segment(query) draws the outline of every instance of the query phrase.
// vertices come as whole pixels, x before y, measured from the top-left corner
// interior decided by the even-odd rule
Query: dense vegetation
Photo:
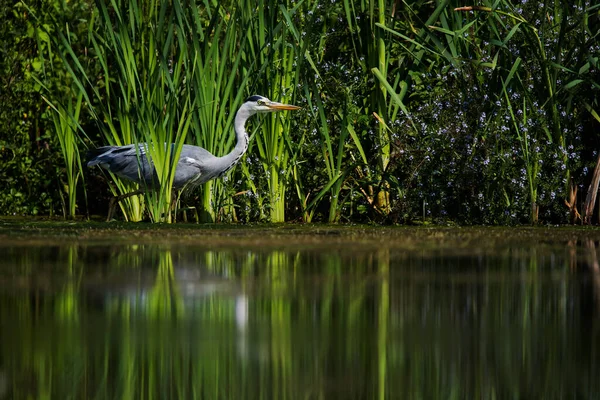
[[[0,198],[0,214],[57,214],[66,216],[104,214],[111,194],[128,192],[132,187],[96,170],[87,170],[81,161],[88,147],[137,142],[176,142],[175,151],[186,141],[222,155],[233,146],[232,123],[233,112],[250,93],[303,106],[302,111],[253,119],[249,130],[253,135],[248,154],[224,181],[215,181],[181,198],[183,204],[196,207],[203,221],[249,221],[411,222],[419,220],[476,224],[555,223],[577,222],[579,212],[590,221],[600,174],[593,179],[599,155],[600,6],[590,1],[478,1],[476,7],[457,1],[293,1],[191,2],[187,0],[89,1],[39,0],[0,4]],[[122,213],[127,220],[167,221],[173,156],[157,150],[152,158],[161,171],[162,192],[123,201]]]

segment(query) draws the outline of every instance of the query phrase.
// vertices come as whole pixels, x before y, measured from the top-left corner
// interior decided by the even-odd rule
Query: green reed
[[[184,31],[180,16],[187,4],[175,0],[171,6],[158,0],[113,3],[115,18],[109,14],[108,4],[102,1],[98,3],[101,16],[100,21],[101,31],[94,43],[99,61],[103,66],[107,85],[109,100],[104,107],[109,115],[116,115],[116,119],[107,121],[110,134],[106,135],[108,141],[120,145],[115,121],[120,128],[127,127],[133,143],[142,143],[149,163],[154,167],[157,182],[152,183],[159,189],[146,191],[146,203],[152,221],[171,222],[172,184],[179,154],[183,145],[190,121],[190,102],[184,86],[185,73],[183,66],[188,57]],[[104,58],[106,53],[111,59]]]
[[[392,69],[393,41],[391,37],[395,30],[387,25],[395,26],[399,23],[392,18],[391,13],[396,6],[385,0],[363,0],[357,3],[344,1],[345,20],[352,35],[355,58],[354,62],[358,63],[364,71],[369,71],[375,79],[375,85],[371,88],[370,99],[362,103],[362,113],[371,117],[373,126],[375,147],[369,154],[369,162],[363,163],[367,174],[368,187],[361,189],[366,201],[370,204],[376,212],[385,215],[389,214],[393,206],[390,194],[390,185],[385,175],[391,159],[391,131],[387,126],[387,122],[395,120],[400,109],[407,115],[409,114],[403,100],[408,88],[407,82],[409,70],[401,64],[397,70]],[[369,23],[360,23],[363,18],[367,19]],[[359,149],[366,146],[361,144]],[[399,60],[404,60],[404,55]],[[367,161],[365,156],[362,161]]]
[[[145,203],[152,221],[171,222],[172,184],[176,165],[191,119],[191,101],[184,85],[185,73],[184,64],[189,57],[181,16],[187,5],[179,1],[168,4],[159,0],[123,1],[108,2],[99,0],[97,4],[97,13],[90,22],[89,36],[91,57],[100,67],[102,84],[93,84],[98,78],[88,74],[68,40],[64,36],[60,37],[66,53],[63,59],[88,103],[94,106],[91,112],[102,129],[107,144],[120,145],[138,143],[155,172],[155,180],[150,188],[142,184],[140,188],[145,190]],[[139,198],[131,197],[120,203],[126,219],[135,221],[142,220],[144,207]],[[130,192],[139,186],[113,178],[114,182],[113,194],[123,194]],[[91,102],[86,93],[89,89],[92,95]]]
[[[233,132],[233,123],[236,111],[246,96],[245,85],[250,76],[246,74],[240,77],[240,65],[242,57],[246,56],[244,42],[242,36],[244,30],[239,11],[234,11],[231,16],[228,10],[218,6],[214,11],[208,6],[200,12],[195,8],[191,8],[191,15],[185,16],[190,32],[192,59],[191,57],[186,65],[187,80],[190,92],[194,93],[196,110],[192,116],[193,144],[204,148],[216,155],[226,154],[235,144],[235,136]],[[230,202],[221,179],[205,183],[202,189],[200,219],[205,222],[215,222],[217,212],[222,209],[223,204]],[[210,18],[210,23],[207,27],[201,22]]]
[[[256,93],[260,93],[276,101],[294,104],[296,97],[295,89],[298,85],[307,43],[305,43],[294,21],[304,17],[302,10],[309,6],[306,1],[295,5],[289,1],[276,7],[268,1],[260,0],[256,5],[253,1],[245,3],[243,7],[244,18],[247,22],[246,41],[247,53],[245,57],[247,74],[255,74],[258,78],[251,87]],[[268,189],[267,202],[269,206],[269,221],[274,222],[285,222],[286,195],[293,170],[290,165],[297,147],[292,144],[300,136],[293,133],[292,120],[284,113],[274,113],[264,118],[261,130],[255,137],[255,144],[262,170],[266,176]],[[255,54],[256,58],[248,57],[249,54]]]
[[[352,171],[354,164],[350,163],[345,155],[347,151],[346,144],[348,138],[354,131],[349,117],[348,104],[334,117],[340,125],[340,132],[337,137],[331,132],[330,123],[327,115],[330,111],[319,96],[314,96],[314,100],[307,96],[309,108],[316,111],[313,117],[318,123],[318,129],[321,138],[320,145],[323,159],[328,180],[322,188],[311,198],[309,203],[304,205],[304,217],[307,222],[311,221],[317,206],[325,197],[329,196],[329,203],[328,222],[339,222],[341,214],[341,207],[345,202],[341,199],[343,184]],[[356,139],[356,135],[351,135],[358,150],[364,155],[360,142]],[[308,194],[304,194],[304,188],[299,184],[299,190],[303,193],[302,197],[308,199]],[[317,92],[315,87],[312,91]]]
[[[63,156],[65,164],[65,170],[67,181],[65,187],[65,191],[67,195],[67,200],[63,206],[63,214],[65,218],[75,218],[77,210],[77,189],[79,178],[83,179],[82,169],[83,169],[79,152],[79,139],[77,133],[80,129],[79,124],[79,120],[82,108],[82,103],[83,97],[80,92],[75,99],[68,98],[66,105],[59,104],[55,106],[50,103],[54,110],[52,114],[52,119],[60,145],[61,152]]]

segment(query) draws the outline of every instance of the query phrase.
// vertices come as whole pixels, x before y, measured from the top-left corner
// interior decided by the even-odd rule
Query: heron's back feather
[[[97,165],[123,178],[139,183],[143,183],[152,187],[156,186],[158,181],[153,167],[146,156],[146,147],[144,143],[139,145],[113,146],[104,146],[87,152],[87,166],[92,167]],[[206,150],[200,147],[189,145],[184,145],[176,168],[173,184],[174,188],[182,188],[187,185],[196,186],[216,177],[217,173],[213,171],[217,158]]]

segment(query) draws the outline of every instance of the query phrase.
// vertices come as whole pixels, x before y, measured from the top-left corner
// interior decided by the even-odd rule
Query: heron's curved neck
[[[245,129],[245,125],[250,116],[251,116],[247,110],[242,108],[237,112],[234,123],[234,127],[236,135],[236,145],[233,152],[239,153],[240,158],[247,150],[249,138],[247,133]]]
[[[248,146],[248,135],[245,129],[245,123],[251,115],[248,110],[243,107],[238,110],[235,118],[234,125],[236,136],[236,144],[233,150],[229,153],[221,158],[223,165],[223,174],[235,165],[247,150]]]

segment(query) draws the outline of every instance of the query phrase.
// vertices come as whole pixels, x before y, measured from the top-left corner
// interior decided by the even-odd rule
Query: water
[[[560,229],[289,227],[166,227],[77,224],[60,224],[0,222],[0,399],[50,398],[55,399],[379,399],[598,398],[600,394],[600,350],[599,331],[600,272],[597,249],[600,231],[588,229]]]

